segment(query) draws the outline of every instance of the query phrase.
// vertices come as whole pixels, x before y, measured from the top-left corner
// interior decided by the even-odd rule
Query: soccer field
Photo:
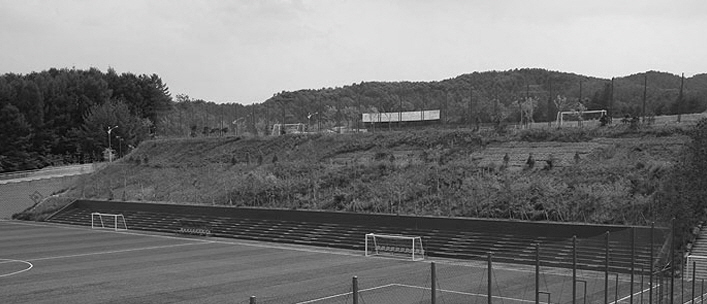
[[[360,303],[431,303],[431,261],[416,262],[398,259],[363,256],[362,252],[356,252],[212,238],[194,238],[136,232],[119,232],[53,224],[11,221],[0,221],[0,303],[249,303],[250,296],[256,296],[257,303],[352,303],[352,277],[357,276]],[[486,303],[488,298],[488,275],[486,262],[463,263],[439,260],[435,262],[435,291],[437,303]],[[534,267],[498,264],[493,267],[491,282],[492,301],[500,303],[534,303]],[[540,278],[541,302],[572,303],[571,271],[544,268]],[[584,271],[579,274],[583,282],[577,292],[577,303],[604,303],[603,274]],[[626,278],[619,278],[619,299],[625,298],[628,290]],[[635,302],[639,302],[641,287],[635,284]],[[611,289],[611,300],[615,300],[615,289]]]

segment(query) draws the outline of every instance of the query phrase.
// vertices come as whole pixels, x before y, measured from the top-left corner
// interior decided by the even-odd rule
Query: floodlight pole
[[[113,130],[119,127],[116,125],[117,126],[109,127],[107,129],[108,140],[109,148],[109,162],[112,162],[112,154],[111,135],[112,130]]]

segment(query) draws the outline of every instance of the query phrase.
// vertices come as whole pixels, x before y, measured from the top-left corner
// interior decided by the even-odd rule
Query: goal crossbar
[[[412,236],[388,234],[369,233],[365,235],[365,256],[385,255],[392,256],[403,256],[411,258],[413,260],[423,260],[425,255],[421,237],[417,236]]]
[[[126,222],[123,214],[113,214],[109,213],[91,212],[91,225],[92,229],[109,229],[117,231],[124,230],[128,230]]]

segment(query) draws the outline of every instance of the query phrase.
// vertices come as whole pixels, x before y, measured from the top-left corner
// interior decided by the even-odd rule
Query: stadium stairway
[[[493,256],[493,260],[497,262],[532,265],[536,264],[536,244],[540,245],[539,252],[541,267],[556,267],[571,268],[573,264],[573,249],[576,245],[576,259],[578,268],[583,269],[603,271],[606,267],[606,242],[605,238],[595,239],[578,239],[574,245],[571,238],[557,238],[541,236],[532,237],[510,234],[487,232],[494,231],[492,227],[476,231],[455,231],[428,229],[415,229],[395,227],[375,227],[337,223],[299,222],[270,219],[258,219],[149,212],[145,211],[77,208],[68,208],[49,218],[50,222],[66,224],[91,226],[91,212],[120,213],[124,215],[129,229],[152,231],[166,233],[176,233],[181,227],[180,221],[185,219],[208,222],[213,236],[259,241],[283,243],[364,251],[364,234],[373,232],[381,234],[397,234],[421,236],[426,255],[436,257],[469,260],[486,260],[490,252]],[[632,257],[636,257],[633,266],[636,272],[642,269],[648,269],[650,248],[641,247],[632,252],[630,242],[614,240],[609,242],[610,250],[609,271],[625,273],[631,271]]]
[[[703,225],[698,229],[700,230],[696,238],[690,251],[690,256],[696,256],[701,257],[686,260],[685,270],[688,277],[692,276],[693,270],[693,261],[695,261],[694,270],[696,279],[707,279],[707,225]]]

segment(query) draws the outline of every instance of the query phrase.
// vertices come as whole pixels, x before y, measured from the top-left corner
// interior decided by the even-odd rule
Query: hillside
[[[532,121],[543,122],[555,119],[557,111],[571,109],[579,100],[588,109],[606,109],[614,117],[648,115],[668,115],[704,112],[707,108],[707,74],[700,74],[685,78],[683,99],[679,99],[681,76],[655,70],[615,78],[611,86],[613,80],[572,73],[535,68],[502,71],[489,71],[469,73],[438,81],[420,82],[401,81],[395,82],[365,81],[335,88],[305,88],[300,90],[279,92],[262,102],[248,105],[234,104],[218,104],[182,95],[177,96],[174,108],[166,114],[157,131],[162,136],[207,136],[225,128],[233,134],[266,134],[270,125],[277,123],[304,123],[311,128],[341,126],[353,127],[360,125],[361,113],[389,112],[439,109],[441,113],[441,122],[448,125],[467,125],[478,121],[482,123],[502,122],[514,124],[519,122],[521,117],[519,104],[532,99]],[[559,96],[567,99],[567,103],[559,106],[555,103]],[[643,98],[645,94],[646,103],[644,112]]]
[[[508,135],[484,134],[467,130],[427,130],[350,134],[306,134],[275,137],[234,137],[158,140],[144,142],[130,154],[100,171],[84,178],[68,191],[66,196],[137,201],[154,201],[296,209],[323,209],[340,211],[520,219],[625,224],[645,224],[649,221],[666,222],[663,205],[655,197],[688,140],[684,129],[672,127],[647,127],[634,131],[625,125],[610,128],[549,130],[545,129],[524,130]],[[531,152],[535,161],[533,168],[526,164]],[[509,161],[503,164],[506,153]]]

